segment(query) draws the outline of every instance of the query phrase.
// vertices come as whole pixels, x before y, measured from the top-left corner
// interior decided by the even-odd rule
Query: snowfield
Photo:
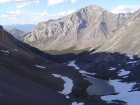
[[[106,101],[121,100],[128,103],[126,104],[129,105],[139,105],[140,101],[140,97],[139,99],[140,95],[140,91],[135,91],[129,92],[131,91],[133,87],[136,83],[128,83],[124,82],[126,83],[120,82],[120,80],[110,80],[110,82],[114,87],[116,91],[116,93],[120,93],[116,95],[112,95],[102,96],[101,99]]]

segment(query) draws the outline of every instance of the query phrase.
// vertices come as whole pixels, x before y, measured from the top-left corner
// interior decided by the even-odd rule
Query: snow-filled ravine
[[[123,101],[127,103],[126,105],[139,105],[140,103],[140,91],[134,91],[132,88],[138,83],[134,82],[123,82],[120,80],[116,80],[118,79],[112,80],[110,79],[108,82],[108,84],[112,85],[113,88],[114,86],[115,91],[113,92],[118,94],[114,95],[107,95],[101,96],[101,99],[105,101],[107,101],[107,103],[114,103],[114,100],[118,100]],[[78,72],[83,74],[81,75],[85,75],[87,77],[86,79],[90,81],[88,82],[92,82],[90,83],[94,82],[94,81],[93,77],[91,80],[87,79],[87,78],[91,78],[91,76],[89,77],[90,76],[86,74],[91,74],[83,70],[82,71],[84,72],[80,72],[81,71],[79,67],[75,64],[75,61],[71,61],[73,62],[69,62],[68,66],[71,66],[76,67],[74,68],[80,71]],[[120,76],[124,78],[125,78],[129,77],[127,76],[132,72],[127,70],[122,69],[117,72],[118,74],[118,76]],[[134,59],[133,55],[128,55],[128,56],[130,60],[134,60]],[[140,61],[129,61],[131,62],[127,62],[127,64],[131,63],[135,63]],[[116,68],[112,67],[111,66],[109,70],[116,70]],[[92,85],[94,86],[98,83],[94,84]],[[104,88],[104,86],[100,87],[103,88]],[[92,75],[95,73],[91,73]],[[92,89],[94,89],[93,87]]]
[[[73,82],[70,78],[63,76],[62,76],[58,74],[52,74],[54,77],[63,79],[65,81],[64,86],[64,87],[63,91],[59,92],[60,93],[66,95],[66,98],[69,98],[68,94],[69,94],[73,91],[71,91],[73,86]]]

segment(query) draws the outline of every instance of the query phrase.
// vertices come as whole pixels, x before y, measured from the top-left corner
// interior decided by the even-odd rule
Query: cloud
[[[15,3],[16,4],[18,8],[26,7],[29,6],[36,5],[41,1],[39,0],[0,0],[0,3],[4,3],[8,2]]]
[[[48,6],[52,6],[62,3],[69,1],[67,0],[47,0],[47,4]],[[76,0],[70,0],[72,2],[70,3],[74,3],[78,1]]]
[[[14,11],[3,13],[0,17],[2,19],[8,18],[12,19],[16,19],[20,17],[24,12],[22,11],[16,10],[18,11]]]
[[[119,6],[118,7],[113,9],[111,12],[114,13],[125,13],[132,12],[132,13],[139,9],[140,7],[140,6],[136,5],[129,6],[123,5]]]
[[[67,2],[67,0],[48,0],[47,4],[48,6],[52,6],[58,4],[65,2]]]
[[[74,10],[70,10],[66,12],[65,11],[59,12],[61,13],[50,14],[45,11],[41,13],[31,14],[32,21],[38,22],[50,20],[48,19],[57,19],[68,15],[76,11]]]
[[[72,4],[73,3],[77,2],[77,0],[71,0]]]
[[[0,3],[3,3],[13,1],[11,0],[0,0]]]

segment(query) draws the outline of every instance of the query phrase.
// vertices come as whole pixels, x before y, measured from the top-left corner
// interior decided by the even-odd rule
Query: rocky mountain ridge
[[[121,26],[115,31],[113,36],[107,39],[103,44],[96,52],[105,52],[103,51],[112,52],[116,52],[128,54],[136,55],[140,56],[140,29],[139,24],[140,26],[140,9],[138,10],[130,16],[130,19],[129,19]]]
[[[34,29],[31,34],[29,34],[24,38],[24,42],[29,44],[39,49],[44,51],[47,50],[61,50],[66,49],[71,47],[75,47],[75,49],[82,49],[91,47],[95,47],[97,46],[110,34],[126,20],[131,16],[131,13],[123,14],[124,13],[117,14],[113,14],[110,12],[100,7],[95,5],[91,5],[91,6],[86,7],[79,10],[67,16],[57,20],[51,20],[44,22],[38,24]]]

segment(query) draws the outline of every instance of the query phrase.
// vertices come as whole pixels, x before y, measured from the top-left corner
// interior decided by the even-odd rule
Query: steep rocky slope
[[[110,12],[100,7],[95,5],[91,5],[91,6],[86,7],[76,11],[76,12],[60,19],[56,20],[51,20],[44,22],[38,24],[34,29],[31,34],[27,35],[24,40],[24,42],[29,44],[44,51],[45,50],[61,50],[69,48],[74,46],[76,50],[77,49],[81,49],[98,46],[98,44],[102,42],[107,36],[108,34],[112,33],[112,31],[121,25],[124,21],[125,20],[127,20],[131,14],[132,13],[125,14],[119,13],[121,14],[113,14]]]
[[[71,89],[75,89],[79,87],[78,83],[79,84],[87,84],[87,83],[79,73],[75,70],[74,69],[63,64],[58,64],[43,58],[36,54],[36,52],[26,51],[19,47],[14,44],[13,42],[17,43],[18,42],[18,45],[22,46],[23,43],[19,43],[20,41],[16,40],[12,35],[5,31],[4,31],[2,26],[0,26],[0,105],[64,105],[71,105],[73,101],[74,102],[78,101],[73,95],[69,94],[70,99],[67,99],[66,96],[58,92],[58,91],[62,91],[64,88],[64,80],[56,78],[51,74],[58,74],[63,76],[71,78],[74,84],[73,88]]]
[[[136,55],[140,56],[140,26],[139,28],[140,22],[140,8],[139,10],[132,14],[129,20],[125,22],[125,24],[120,27],[118,27],[118,28],[114,34],[113,37],[111,37],[105,41],[105,42],[100,49],[99,49],[95,52],[101,52],[99,51],[104,52],[104,51],[111,52],[118,52],[123,53]]]

